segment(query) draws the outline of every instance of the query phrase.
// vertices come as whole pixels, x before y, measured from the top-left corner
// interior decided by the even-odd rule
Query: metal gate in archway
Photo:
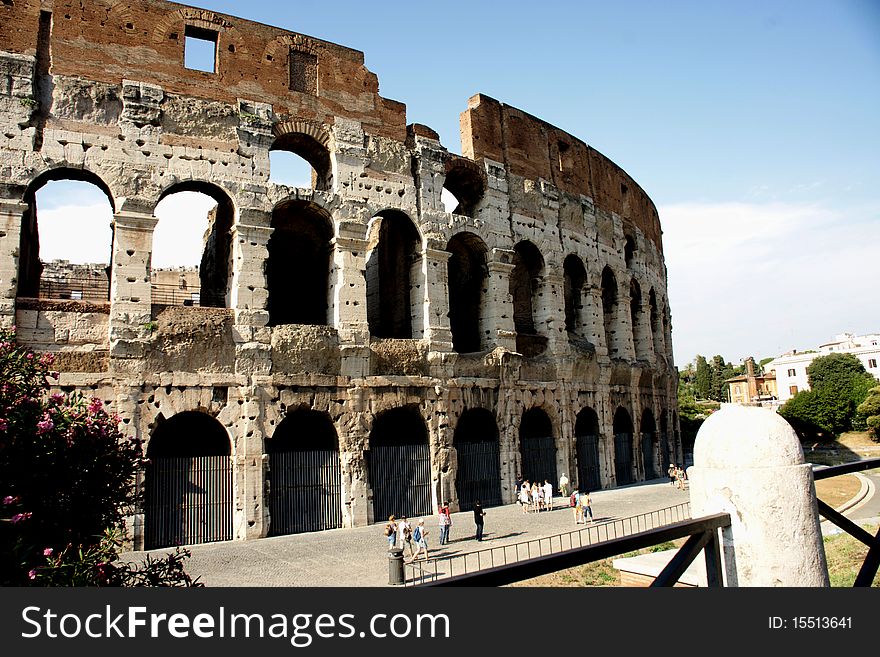
[[[632,464],[632,434],[628,433],[619,433],[615,435],[615,466],[616,482],[618,486],[633,483]]]
[[[522,478],[531,482],[542,482],[546,480],[556,485],[556,452],[555,441],[552,436],[539,436],[535,437],[523,437],[521,443],[522,465]]]
[[[455,483],[460,509],[464,511],[472,509],[475,501],[479,500],[483,507],[493,506],[502,504],[500,485],[499,448],[497,440],[483,442],[461,442],[456,444],[458,466]]]
[[[576,441],[577,462],[578,474],[578,488],[585,491],[593,491],[600,488],[598,435],[593,434],[589,435],[577,436]]]
[[[391,515],[412,517],[432,515],[431,474],[430,446],[426,443],[402,445],[376,445],[368,452],[370,479],[373,497],[374,517],[376,521],[383,520]]]
[[[657,478],[657,473],[655,472],[654,443],[654,433],[647,432],[642,434],[642,450],[644,471],[646,480]]]
[[[269,535],[274,536],[324,530],[342,527],[342,498],[341,471],[338,450],[316,450],[310,451],[292,450],[269,453],[269,484],[268,503],[270,515],[270,526]]]
[[[144,512],[145,516],[144,539],[146,549],[220,541],[232,539],[233,482],[231,456],[201,456],[197,457],[155,457],[147,467]]]

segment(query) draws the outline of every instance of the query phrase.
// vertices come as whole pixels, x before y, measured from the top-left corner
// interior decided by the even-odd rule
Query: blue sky
[[[441,3],[320,1],[285,3],[256,0],[247,3],[207,0],[193,4],[317,37],[364,51],[366,66],[379,76],[380,94],[407,104],[407,121],[431,125],[449,150],[459,153],[458,117],[472,94],[484,93],[538,116],[593,145],[629,172],[657,204],[664,230],[676,363],[682,367],[699,352],[710,357],[717,353],[734,362],[752,354],[761,357],[812,347],[840,332],[880,332],[875,269],[880,232],[880,5],[877,1],[723,2],[448,2]]]

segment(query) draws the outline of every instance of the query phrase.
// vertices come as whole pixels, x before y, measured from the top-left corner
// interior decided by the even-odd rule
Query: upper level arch
[[[474,211],[482,199],[487,185],[485,172],[478,164],[465,158],[457,157],[452,157],[445,162],[446,175],[443,186],[458,202],[452,213],[473,217]]]
[[[540,354],[546,345],[546,338],[539,340],[534,339],[540,337],[536,324],[536,312],[540,307],[540,294],[545,266],[544,259],[536,246],[528,240],[521,240],[514,248],[513,263],[514,267],[510,275],[509,290],[513,300],[514,325],[517,335],[517,351],[528,356]]]
[[[315,124],[303,121],[289,121],[276,124],[273,129],[275,138],[270,148],[270,153],[274,151],[287,151],[300,157],[312,167],[312,188],[316,190],[325,191],[332,189],[332,166],[329,147],[329,135],[323,127]]]
[[[451,254],[447,264],[448,272],[449,314],[454,349],[460,353],[464,353],[480,351],[485,345],[485,336],[482,326],[484,317],[485,293],[484,283],[488,274],[487,263],[488,250],[482,239],[469,231],[455,234],[449,241],[445,249]]]
[[[367,238],[366,287],[367,316],[370,334],[378,338],[412,339],[418,337],[423,309],[424,293],[423,274],[421,270],[422,252],[422,239],[416,225],[404,211],[390,209],[379,212],[370,221]]]
[[[565,259],[563,264],[564,276],[564,294],[565,324],[567,332],[574,334],[580,334],[584,326],[583,307],[583,300],[584,288],[587,282],[587,273],[582,260],[576,254],[569,254]]]
[[[331,243],[334,231],[332,218],[328,212],[313,202],[300,200],[289,200],[278,204],[273,210],[271,223],[273,232],[268,243],[268,258],[266,266],[268,294],[269,325],[297,324],[324,325],[328,323],[330,296]]]

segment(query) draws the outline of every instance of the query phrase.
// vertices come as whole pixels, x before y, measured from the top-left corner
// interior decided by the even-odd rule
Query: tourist
[[[532,510],[536,512],[540,512],[540,506],[541,502],[538,484],[535,481],[531,486],[530,494],[531,496]]]
[[[414,551],[412,544],[412,530],[411,526],[407,520],[406,516],[403,516],[398,524],[398,539],[400,547],[404,552],[406,547],[408,547],[411,557]]]
[[[521,506],[523,513],[528,513],[530,501],[530,496],[529,491],[528,482],[523,482],[520,488],[519,493],[519,502]]]
[[[448,503],[444,501],[439,510],[438,517],[439,515],[439,544],[444,545],[448,543],[449,537],[449,531],[452,523]]]
[[[412,537],[418,549],[412,557],[412,561],[415,561],[424,549],[424,560],[428,560],[428,547],[426,538],[428,531],[424,526],[424,519],[419,519],[418,523],[413,533]]]
[[[477,541],[482,541],[484,526],[484,518],[486,514],[482,508],[479,500],[477,500],[474,505],[473,511],[476,530],[475,537]]]
[[[583,520],[583,509],[580,503],[580,493],[576,488],[572,494],[570,503],[574,510],[575,520],[576,524],[582,524]]]
[[[398,529],[394,514],[388,517],[388,523],[385,525],[384,532],[388,540],[388,546],[389,550],[395,547]]]
[[[670,463],[667,471],[670,481],[670,485],[676,485],[677,476],[676,475],[677,466],[673,463]]]
[[[569,480],[564,472],[559,481],[559,490],[560,494],[564,497],[568,497],[568,490]]]
[[[591,497],[589,491],[587,491],[580,495],[580,504],[582,508],[582,514],[583,523],[586,524],[587,520],[587,516],[589,516],[589,521],[593,523],[593,515],[591,507]]]
[[[544,497],[544,503],[547,510],[552,511],[553,509],[553,487],[546,478],[543,489]]]

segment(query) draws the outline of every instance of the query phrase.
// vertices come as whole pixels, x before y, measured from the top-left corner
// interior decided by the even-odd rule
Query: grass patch
[[[825,536],[824,542],[830,582],[832,587],[851,587],[868,552],[868,547],[848,534],[838,534],[831,536]],[[863,529],[876,536],[877,526],[866,526]],[[872,581],[872,587],[880,587],[880,572]]]

